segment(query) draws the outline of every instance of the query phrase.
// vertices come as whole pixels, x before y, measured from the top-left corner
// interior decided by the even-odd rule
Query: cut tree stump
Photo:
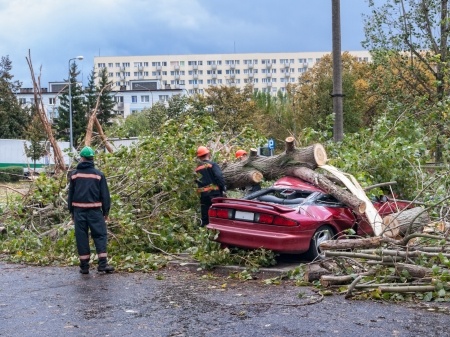
[[[383,231],[385,235],[390,237],[405,236],[411,233],[417,232],[421,232],[425,226],[431,222],[430,218],[427,212],[421,207],[414,207],[416,208],[407,209],[400,212],[395,213],[388,215],[383,218]]]

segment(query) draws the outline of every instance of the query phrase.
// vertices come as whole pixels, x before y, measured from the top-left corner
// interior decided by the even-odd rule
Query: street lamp
[[[72,116],[72,104],[71,87],[72,83],[71,82],[71,66],[70,68],[71,61],[76,60],[82,60],[85,58],[82,56],[77,56],[77,57],[69,59],[68,63],[69,75],[68,79],[69,85],[69,121],[70,137],[69,142],[70,140],[70,152],[74,151],[73,150],[73,135]]]

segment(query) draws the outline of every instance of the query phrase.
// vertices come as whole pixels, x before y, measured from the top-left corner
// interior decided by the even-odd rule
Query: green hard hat
[[[81,150],[80,155],[82,157],[94,157],[95,154],[92,148],[88,146],[86,146]]]

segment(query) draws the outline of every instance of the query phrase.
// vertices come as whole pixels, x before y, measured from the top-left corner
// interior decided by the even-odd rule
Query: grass
[[[26,193],[28,190],[32,181],[21,181],[13,183],[9,182],[8,183],[2,182],[0,182],[0,204],[4,204],[8,203],[8,200],[22,194]]]

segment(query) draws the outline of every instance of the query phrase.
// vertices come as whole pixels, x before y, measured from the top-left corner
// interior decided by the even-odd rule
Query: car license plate
[[[253,221],[254,219],[254,213],[250,212],[235,211],[235,219],[240,220],[244,220]]]

